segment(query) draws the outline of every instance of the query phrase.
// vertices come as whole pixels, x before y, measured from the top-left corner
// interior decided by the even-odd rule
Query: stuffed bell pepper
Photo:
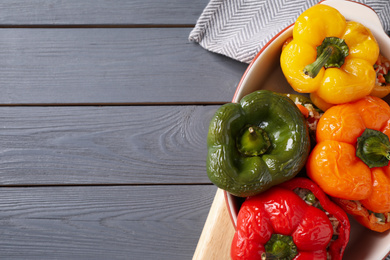
[[[337,260],[341,259],[349,239],[350,231],[350,224],[346,213],[329,199],[325,194],[314,182],[306,178],[297,177],[274,187],[265,192],[246,199],[240,209],[237,220],[237,226],[231,247],[231,260],[287,259],[292,260],[312,259]]]
[[[361,24],[353,21],[346,21],[339,11],[332,7],[321,4],[317,4],[303,12],[296,20],[293,30],[293,38],[283,49],[280,59],[282,70],[287,80],[294,90],[301,93],[310,93],[311,99],[320,109],[325,110],[333,104],[339,104],[357,100],[371,93],[375,85],[376,79],[376,73],[373,67],[379,56],[379,47],[370,30]]]
[[[380,54],[377,61],[374,65],[374,69],[376,73],[376,83],[374,88],[370,95],[376,96],[382,98],[386,96],[390,93],[390,60],[389,60],[384,56]]]
[[[292,100],[287,97],[277,93],[265,90],[260,90],[247,95],[238,103],[229,103],[222,106],[216,111],[210,123],[207,141],[208,150],[207,163],[207,171],[209,179],[217,186],[239,197],[251,196],[264,191],[275,185],[293,178],[304,166],[310,150],[310,138],[305,118]]]
[[[390,168],[389,164],[390,156],[390,107],[386,102],[377,97],[368,96],[357,101],[334,106],[327,110],[319,120],[316,134],[317,142],[308,159],[306,168],[308,176],[313,180],[345,210],[353,216],[363,225],[372,230],[380,232],[390,229]]]

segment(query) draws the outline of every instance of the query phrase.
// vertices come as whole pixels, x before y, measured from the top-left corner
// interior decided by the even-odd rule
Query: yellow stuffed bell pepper
[[[296,20],[293,31],[293,39],[283,48],[280,60],[282,70],[287,80],[294,90],[301,93],[310,93],[312,100],[319,108],[326,110],[329,106],[356,100],[370,94],[375,85],[376,73],[373,66],[378,59],[379,47],[370,30],[359,23],[351,21],[346,21],[344,16],[336,9],[322,4],[318,4],[304,11]]]

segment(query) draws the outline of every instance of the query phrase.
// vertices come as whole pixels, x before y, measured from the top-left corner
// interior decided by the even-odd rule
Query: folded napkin
[[[198,43],[207,50],[224,55],[239,61],[246,63],[250,63],[263,46],[274,36],[281,30],[293,23],[302,12],[320,1],[318,0],[211,0],[205,8],[189,36],[189,40]],[[357,2],[363,3],[374,9],[378,15],[386,32],[390,32],[390,0],[354,0]]]

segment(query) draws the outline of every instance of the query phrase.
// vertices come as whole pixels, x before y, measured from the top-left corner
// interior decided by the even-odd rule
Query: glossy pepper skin
[[[344,251],[349,240],[350,230],[350,224],[347,216],[345,212],[330,200],[316,184],[307,178],[296,177],[263,193],[247,198],[242,205],[238,215],[236,232],[233,238],[231,249],[231,254],[232,260],[250,260],[261,259],[262,255],[266,254],[267,259],[279,259],[275,258],[277,254],[280,259],[292,259],[296,260],[309,259],[327,259],[327,254],[330,254],[332,260],[342,259]],[[297,188],[308,189],[317,199],[324,210],[318,208],[307,204],[303,199],[292,191]],[[291,248],[287,247],[287,251],[282,243],[276,246],[272,244],[272,236],[277,236],[292,238],[293,242],[288,244]],[[331,241],[334,231],[331,223],[328,217],[323,210],[327,212],[332,216],[337,219],[339,223],[336,230],[338,235],[336,239]]]
[[[288,43],[283,49],[280,60],[282,70],[287,80],[294,90],[301,93],[311,93],[312,100],[321,110],[326,110],[330,105],[344,103],[356,100],[370,94],[374,87],[376,75],[373,66],[377,60],[379,53],[379,48],[377,43],[370,30],[359,23],[351,21],[347,22],[343,16],[335,9],[326,5],[318,4],[308,9],[299,16],[295,23],[293,31],[293,40]],[[315,78],[305,74],[306,66],[316,61],[317,57],[320,53],[317,49],[327,37],[336,37],[340,42],[336,44],[334,49],[338,49],[342,41],[347,45],[348,50],[343,48],[347,56],[339,54],[340,60],[333,62],[327,68],[319,66],[321,68]],[[330,40],[332,43],[335,38]]]
[[[306,165],[307,175],[313,180],[330,196],[345,200],[358,201],[365,209],[375,213],[390,213],[390,168],[389,164],[390,152],[390,144],[388,140],[390,133],[390,107],[386,102],[376,97],[368,96],[357,101],[331,107],[323,115],[319,121],[316,134],[317,143],[310,155]],[[380,231],[374,227],[365,225],[360,216],[356,218],[359,222],[375,231]],[[363,213],[354,214],[347,210],[348,205],[341,202],[340,206],[352,214],[358,216]],[[389,230],[390,225],[386,225]]]
[[[206,164],[209,179],[217,186],[239,197],[251,196],[264,191],[271,187],[294,177],[304,166],[309,153],[310,143],[309,133],[304,117],[296,106],[289,98],[277,93],[265,90],[260,90],[247,95],[238,103],[229,103],[222,106],[217,110],[211,120],[207,139],[208,153]]]

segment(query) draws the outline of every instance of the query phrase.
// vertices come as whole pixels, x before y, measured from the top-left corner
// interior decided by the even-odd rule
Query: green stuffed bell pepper
[[[222,106],[216,111],[210,123],[207,141],[208,150],[207,163],[207,171],[209,179],[218,187],[238,197],[245,197],[254,195],[264,191],[273,186],[293,178],[304,166],[310,150],[310,139],[308,129],[304,117],[292,100],[287,97],[277,93],[265,90],[260,90],[247,95],[238,103],[229,103]]]

